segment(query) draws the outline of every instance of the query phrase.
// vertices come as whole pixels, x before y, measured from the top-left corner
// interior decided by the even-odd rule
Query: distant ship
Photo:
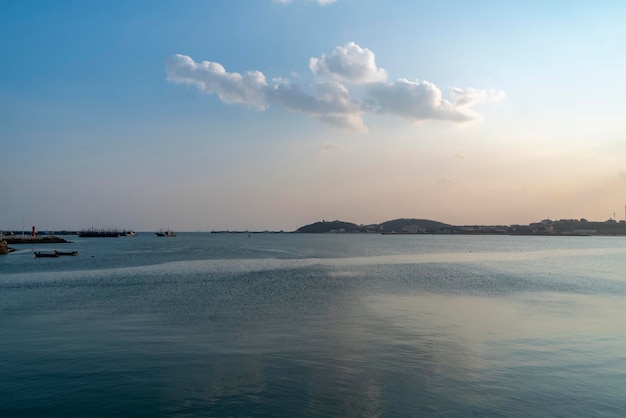
[[[78,235],[80,237],[120,237],[121,231],[117,229],[103,229],[91,228],[89,229],[85,229],[80,231]]]
[[[59,257],[59,254],[55,253],[57,252],[52,253],[48,253],[36,251],[34,251],[34,254],[36,258],[46,258],[55,257]]]
[[[167,237],[174,237],[177,235],[171,230],[169,229],[165,231],[161,230],[160,232],[156,232],[155,234],[160,237],[166,236]]]

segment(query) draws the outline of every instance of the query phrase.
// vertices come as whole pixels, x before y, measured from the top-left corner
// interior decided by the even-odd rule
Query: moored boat
[[[61,251],[55,250],[54,253],[59,256],[74,256],[78,255],[78,251],[77,250],[69,251]]]
[[[169,237],[174,237],[177,235],[171,230],[169,229],[165,231],[161,230],[160,231],[155,233],[157,236],[162,237],[166,236]]]
[[[43,258],[52,257],[56,257],[60,256],[55,252],[51,253],[42,252],[38,251],[34,251],[34,254],[36,258]]]

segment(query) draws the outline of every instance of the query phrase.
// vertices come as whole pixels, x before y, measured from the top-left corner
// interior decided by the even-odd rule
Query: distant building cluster
[[[622,221],[618,222],[612,219],[602,222],[594,222],[590,221],[584,219],[568,219],[554,220],[546,219],[536,223],[532,223],[528,225],[513,225],[509,227],[509,233],[523,233],[534,234],[557,235],[626,235],[626,222]]]
[[[401,232],[406,233],[424,233],[447,234],[493,234],[524,235],[568,235],[575,236],[598,235],[626,235],[626,222],[622,221],[618,222],[612,219],[602,222],[591,222],[585,219],[568,219],[554,220],[546,219],[539,222],[523,225],[476,225],[454,226],[446,226],[433,230],[428,231],[416,225],[412,225],[404,228]]]

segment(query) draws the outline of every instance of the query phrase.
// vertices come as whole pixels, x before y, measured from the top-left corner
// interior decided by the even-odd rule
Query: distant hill
[[[339,232],[360,232],[360,227],[353,223],[345,222],[337,220],[333,221],[324,221],[318,222],[298,228],[295,232],[300,233],[316,233]]]
[[[448,228],[451,226],[441,222],[423,219],[404,218],[383,222],[382,224],[366,225],[358,225],[353,223],[336,220],[334,221],[323,221],[300,227],[294,232],[301,233],[318,233],[341,232],[349,233],[360,232],[378,233],[382,232],[409,233],[420,233],[441,232],[443,228]]]
[[[392,220],[384,222],[381,224],[383,232],[409,233],[426,232],[439,232],[441,229],[450,227],[450,225],[441,222],[424,219],[402,218],[400,219]]]

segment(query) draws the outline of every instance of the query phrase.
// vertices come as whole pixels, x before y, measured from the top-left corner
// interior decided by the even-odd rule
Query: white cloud
[[[480,115],[468,108],[471,104],[469,94],[467,100],[463,94],[463,90],[458,89],[457,93],[462,104],[451,102],[443,98],[441,90],[428,81],[414,82],[403,79],[390,83],[379,83],[371,86],[370,91],[371,100],[367,103],[369,108],[379,113],[391,113],[414,121],[435,120],[442,120],[456,122],[466,122],[479,119]],[[477,92],[472,96],[478,96]]]
[[[188,56],[177,54],[166,61],[166,71],[168,80],[176,83],[193,85],[206,94],[215,94],[226,103],[236,103],[249,105],[262,110],[273,104],[279,105],[290,110],[305,113],[333,126],[356,131],[365,131],[365,126],[361,116],[361,110],[358,103],[352,99],[346,87],[339,83],[331,81],[318,82],[313,86],[314,94],[308,94],[301,89],[299,85],[280,78],[275,78],[272,85],[268,84],[264,75],[258,71],[249,71],[242,75],[236,72],[228,73],[221,64],[205,61],[198,63]]]
[[[487,101],[492,102],[499,102],[505,98],[505,93],[500,90],[496,90],[492,89],[486,90],[470,88],[464,90],[459,88],[450,88],[450,95],[455,105],[460,107],[471,106],[478,103]]]
[[[176,83],[193,85],[205,94],[216,94],[223,102],[243,104],[262,110],[271,105],[280,106],[292,111],[306,114],[332,126],[350,130],[363,132],[367,130],[362,117],[364,113],[392,114],[417,122],[429,120],[435,120],[459,123],[478,120],[482,117],[470,107],[482,102],[495,102],[504,99],[504,92],[495,90],[453,88],[449,90],[449,99],[444,98],[441,89],[427,81],[411,81],[404,79],[388,82],[386,71],[376,65],[374,53],[352,42],[335,48],[330,55],[310,59],[309,67],[317,79],[310,88],[310,93],[301,88],[297,83],[281,77],[273,77],[270,84],[261,71],[248,71],[243,74],[227,71],[221,64],[207,61],[195,62],[191,57],[177,54],[166,61],[167,80]],[[364,84],[364,95],[360,98],[353,97],[345,84]]]
[[[320,82],[313,86],[314,95],[307,94],[295,83],[276,83],[271,89],[267,97],[269,102],[280,104],[289,110],[303,112],[333,126],[351,130],[364,131],[365,126],[361,116],[361,111],[357,102],[352,99],[346,87],[338,83],[332,82]]]
[[[262,109],[266,108],[266,93],[268,85],[264,75],[257,71],[249,71],[242,75],[238,73],[228,73],[221,64],[205,61],[198,63],[188,56],[177,54],[166,61],[167,79],[175,83],[195,85],[200,91],[206,94],[215,94],[223,101],[227,103],[242,103]]]
[[[329,78],[342,82],[351,83],[368,83],[385,81],[387,77],[386,70],[377,67],[374,54],[366,48],[362,48],[352,41],[344,46],[339,46],[335,48],[330,56],[322,55],[322,58],[310,58],[309,67],[314,74],[320,77]]]

